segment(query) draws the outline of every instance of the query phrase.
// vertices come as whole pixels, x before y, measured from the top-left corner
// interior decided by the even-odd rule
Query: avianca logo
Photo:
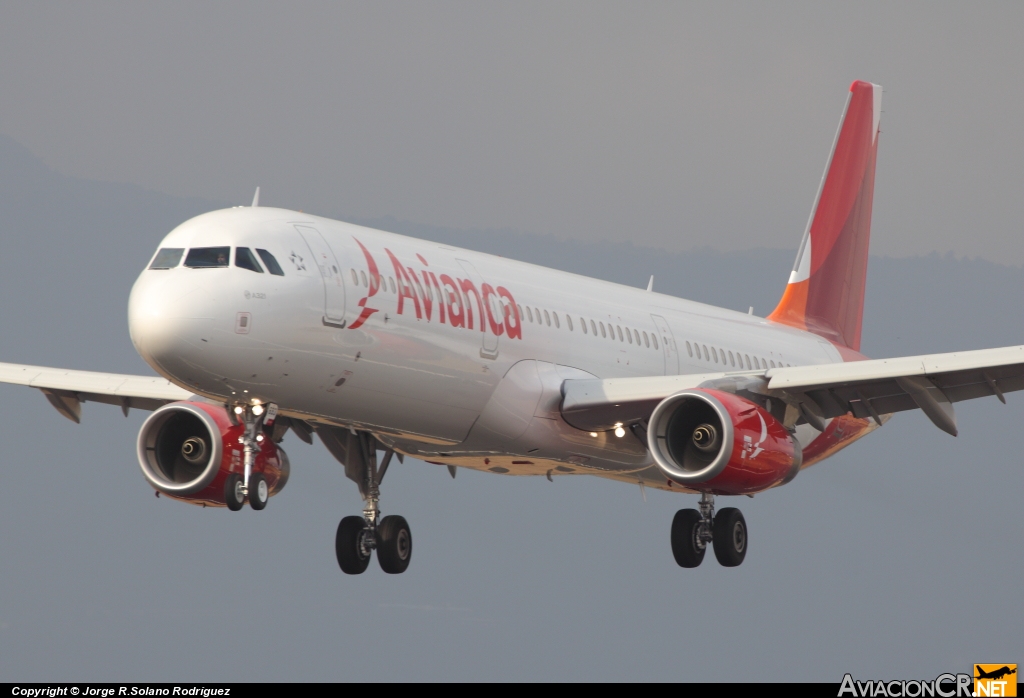
[[[397,314],[404,314],[409,303],[417,318],[433,322],[435,305],[437,322],[471,330],[478,326],[481,332],[489,331],[496,336],[504,335],[511,339],[522,339],[522,326],[517,305],[511,293],[503,286],[494,287],[485,282],[478,288],[472,280],[452,277],[444,273],[437,275],[428,269],[415,270],[412,266],[404,265],[390,249],[384,250],[392,264],[397,286]],[[358,329],[379,309],[371,306],[371,299],[378,294],[384,282],[373,256],[362,242],[353,237],[364,254],[369,274],[368,294],[356,304],[362,309],[359,316],[349,325],[349,329]],[[417,259],[423,267],[430,267],[426,259],[417,254]],[[432,294],[425,291],[433,288]]]
[[[759,411],[755,412],[760,420],[761,428],[760,439],[755,443],[750,435],[744,435],[744,443],[741,455],[742,459],[753,459],[763,452],[762,445],[768,437],[767,429],[767,425],[764,418]]]

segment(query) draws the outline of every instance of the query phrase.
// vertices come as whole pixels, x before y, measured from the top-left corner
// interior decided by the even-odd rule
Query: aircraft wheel
[[[405,572],[411,559],[412,547],[412,541],[410,529],[404,517],[394,515],[383,518],[378,528],[378,536],[377,555],[379,564],[384,572],[390,574],[399,574]]]
[[[269,489],[265,477],[260,473],[253,473],[250,475],[249,488],[249,501],[251,508],[258,511],[262,510],[266,507],[269,497]]]
[[[694,568],[700,565],[706,552],[706,545],[700,544],[699,533],[701,521],[701,515],[696,509],[681,509],[676,514],[671,525],[671,545],[674,558],[678,565],[685,568]]]
[[[744,560],[748,544],[747,529],[744,517],[737,508],[724,508],[719,511],[714,518],[713,531],[713,542],[715,555],[721,565],[727,567],[734,567],[740,565]]]
[[[241,476],[237,473],[233,473],[228,475],[225,481],[224,492],[224,498],[228,509],[232,511],[239,511],[242,507],[244,503],[245,497],[242,490],[243,485]]]
[[[370,552],[364,548],[363,543],[366,527],[364,519],[359,516],[344,517],[339,524],[336,535],[336,555],[339,566],[344,573],[354,575],[363,573],[368,567],[370,556]]]

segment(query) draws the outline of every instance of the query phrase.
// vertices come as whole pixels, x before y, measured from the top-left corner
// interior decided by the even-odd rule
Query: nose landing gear
[[[263,439],[262,428],[265,420],[271,424],[276,413],[276,405],[270,404],[269,409],[261,405],[239,405],[234,408],[234,412],[245,428],[238,440],[243,447],[244,457],[244,474],[231,473],[225,480],[224,498],[228,509],[232,511],[240,511],[247,497],[252,510],[264,510],[269,499],[269,488],[263,473],[253,472],[257,454],[261,451],[260,443]]]
[[[715,556],[722,566],[733,567],[740,565],[744,560],[747,548],[747,527],[742,513],[737,508],[725,508],[714,514],[714,494],[702,493],[698,511],[693,509],[683,509],[678,511],[673,520],[670,539],[674,558],[681,567],[692,568],[700,566],[709,543],[713,545]]]

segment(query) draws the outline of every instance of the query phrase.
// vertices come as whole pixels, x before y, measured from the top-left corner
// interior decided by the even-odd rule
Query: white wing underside
[[[920,408],[940,429],[956,434],[952,403],[993,395],[1005,402],[1003,394],[1024,389],[1024,345],[1001,348],[843,363],[777,368],[767,370],[607,379],[573,379],[564,381],[561,413],[569,424],[585,430],[604,430],[646,420],[660,400],[681,390],[697,387],[710,387],[731,392],[748,391],[777,399],[797,409],[803,420],[814,425],[824,419],[850,413],[859,418],[880,420],[880,415]],[[38,388],[61,414],[78,423],[83,402],[98,402],[120,406],[126,413],[129,408],[152,410],[170,402],[192,399],[194,395],[162,378],[0,363],[0,382]]]
[[[732,392],[744,390],[779,399],[797,409],[806,422],[813,423],[847,413],[881,422],[880,415],[920,408],[940,428],[950,433],[957,433],[951,403],[994,395],[1004,402],[1003,393],[1024,389],[1024,345],[1002,348],[831,364],[775,368],[764,371],[611,379],[567,380],[563,386],[562,413],[567,422],[581,429],[602,430],[646,419],[661,400],[680,390],[697,387],[712,387]]]
[[[152,410],[170,402],[191,399],[194,394],[158,377],[153,377],[71,370],[18,364],[0,363],[0,382],[28,386],[41,390],[53,406],[63,415],[76,422],[80,420],[81,402],[98,402],[120,406],[126,413],[129,408]]]

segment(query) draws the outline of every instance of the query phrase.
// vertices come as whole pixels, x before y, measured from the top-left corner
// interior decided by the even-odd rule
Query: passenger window
[[[592,330],[592,333],[596,336],[598,332],[597,327],[594,320],[593,322],[592,318],[590,321],[590,325]]]
[[[768,368],[767,362],[762,357],[760,360],[762,369],[767,370]]]
[[[632,344],[632,335],[630,329],[627,327],[625,331],[625,335],[629,344]]]
[[[773,361],[775,360],[771,360],[770,363],[771,368],[775,368],[777,367],[775,362]]]
[[[711,350],[712,354],[713,361],[718,364],[718,356],[715,348],[712,346]]]
[[[368,287],[367,277],[366,276],[365,271],[361,270],[359,272],[362,284],[364,287]]]
[[[392,293],[397,293],[396,286],[393,278],[389,276],[388,281],[389,285]]]
[[[685,341],[685,343],[688,353],[688,355],[692,358],[693,354],[691,346],[689,342],[690,341]]]
[[[209,247],[205,248],[194,248],[190,249],[186,257],[185,266],[191,268],[207,268],[226,267],[229,265],[230,247]]]
[[[617,333],[618,335],[618,339],[620,342],[623,341],[623,335],[622,333],[621,326],[616,326]]]
[[[526,307],[528,320],[532,323],[533,321],[533,316],[531,308],[528,306]]]
[[[656,336],[652,334],[651,337],[653,342],[654,348],[657,350],[659,348],[658,343]]]
[[[580,320],[581,327],[584,334],[588,334],[587,323],[585,319],[581,317]]]
[[[546,324],[549,326],[551,325],[551,321],[550,316],[547,310],[545,308],[544,312],[544,316]]]
[[[542,324],[542,317],[540,309],[535,307],[535,309],[534,307],[537,324]]]
[[[353,286],[357,286],[359,282],[356,270],[353,268],[351,269],[350,269],[352,280]]]
[[[601,331],[602,336],[603,338],[607,338],[605,327],[602,321],[599,324]]]
[[[750,359],[749,355],[743,355],[745,356],[746,366],[747,370],[752,370],[751,362]]]
[[[639,331],[634,328],[633,333],[634,339],[635,337],[635,342],[638,347],[640,346],[640,336]]]
[[[644,342],[645,346],[649,348],[650,346],[649,337],[645,330],[642,334],[643,334]],[[692,353],[691,351],[691,355],[692,357]]]
[[[159,250],[148,269],[170,269],[176,267],[180,262],[185,249],[182,248],[164,248]]]
[[[710,361],[710,355],[708,351],[708,349],[706,345],[702,345],[703,349],[703,352],[705,361]]]
[[[566,319],[569,331],[574,331],[573,320],[572,322],[571,316],[567,314]]]
[[[552,313],[555,327],[560,328],[559,318],[557,312],[553,311]]]
[[[259,265],[250,249],[246,247],[237,247],[235,255],[235,266],[259,273],[263,273],[262,269]]]
[[[259,256],[263,261],[270,274],[280,276],[284,276],[283,270],[273,255],[268,250],[257,248],[256,251]]]
[[[524,317],[523,309],[521,305],[517,304],[518,313],[520,318]]]
[[[731,351],[728,352],[730,363],[734,368],[735,366],[735,362],[733,354]]]

